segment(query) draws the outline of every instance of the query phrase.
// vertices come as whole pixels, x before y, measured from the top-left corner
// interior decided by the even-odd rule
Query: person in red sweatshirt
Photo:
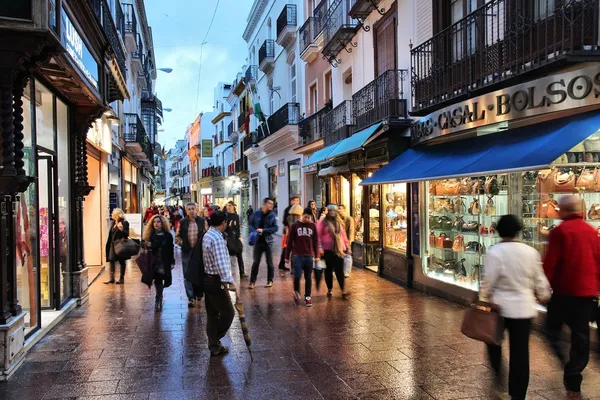
[[[555,353],[565,366],[563,383],[568,392],[580,392],[583,371],[588,364],[590,348],[590,329],[589,324],[596,312],[595,300],[598,296],[600,287],[600,238],[596,229],[584,221],[581,198],[570,195],[561,198],[559,202],[560,216],[563,222],[550,232],[548,249],[544,262],[544,270],[553,291],[552,297],[548,306],[547,319],[547,332],[549,340]],[[567,360],[560,347],[559,338],[562,327],[565,322],[571,332],[571,344],[570,359]]]
[[[145,222],[149,222],[154,216],[159,214],[159,210],[154,201],[152,201],[150,207],[146,209],[144,216],[144,220]]]
[[[293,259],[292,266],[294,270],[294,298],[296,302],[300,302],[300,281],[303,271],[305,279],[305,304],[307,308],[312,306],[311,292],[312,286],[312,272],[315,260],[318,260],[318,242],[317,229],[315,224],[312,220],[312,211],[309,207],[302,211],[301,205],[294,205],[289,209],[290,218],[293,218],[299,214],[302,214],[302,218],[290,224],[285,252],[285,263],[289,265],[290,256],[293,255]]]

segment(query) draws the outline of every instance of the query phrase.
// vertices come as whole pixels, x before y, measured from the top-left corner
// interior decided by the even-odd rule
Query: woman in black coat
[[[145,228],[143,236],[147,250],[151,252],[155,259],[154,267],[145,269],[142,279],[143,282],[151,285],[153,280],[156,290],[155,307],[155,311],[161,311],[162,307],[163,293],[163,288],[171,286],[172,282],[172,275],[171,271],[174,267],[175,263],[173,237],[170,231],[170,225],[164,216],[156,215],[149,222]]]
[[[109,280],[104,282],[106,284],[111,284],[115,283],[115,266],[117,261],[120,265],[120,278],[116,283],[119,284],[124,284],[124,279],[126,263],[126,259],[119,259],[114,252],[114,243],[119,240],[129,238],[129,224],[125,219],[125,215],[122,209],[118,208],[115,208],[112,213],[112,218],[114,222],[110,230],[109,236],[107,241],[105,250],[106,252],[106,258],[110,263],[110,276]]]
[[[241,225],[240,218],[236,211],[236,206],[231,200],[227,205],[227,212],[226,217],[227,227],[225,232],[227,236],[228,249],[230,257],[232,268],[234,263],[237,263],[241,280],[246,277],[243,256],[243,245],[241,239]]]

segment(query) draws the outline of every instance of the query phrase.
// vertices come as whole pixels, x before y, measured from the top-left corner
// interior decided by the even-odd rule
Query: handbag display
[[[460,183],[459,181],[453,180],[443,180],[437,185],[436,189],[437,195],[458,195],[458,191]]]
[[[436,239],[436,246],[434,247],[440,248],[444,248],[444,242],[446,238],[447,240],[447,236],[445,233],[441,233]]]
[[[465,214],[466,212],[466,206],[464,200],[464,198],[460,197],[454,201],[452,208],[453,208],[453,212],[459,214]]]
[[[478,199],[474,199],[470,205],[469,208],[469,214],[474,215],[480,215],[481,213],[481,208]]]
[[[482,180],[477,178],[478,179],[472,180],[471,187],[471,194],[474,195],[478,195],[483,193],[483,187],[484,185]]]
[[[131,239],[121,239],[113,242],[114,253],[116,257],[120,260],[125,260],[130,259],[134,256],[138,254],[140,250],[140,244],[135,241]]]
[[[432,195],[437,195],[437,186],[439,182],[440,181],[431,181],[429,184],[429,194]]]
[[[452,220],[449,217],[443,216],[438,218],[440,218],[440,229],[443,230],[452,230],[453,228],[453,224]]]
[[[600,204],[596,203],[590,207],[590,209],[587,214],[589,220],[600,220]]]
[[[576,191],[575,188],[576,181],[575,176],[572,172],[562,173],[557,172],[554,176],[554,193],[572,193]]]
[[[465,223],[465,222],[461,216],[457,216],[454,222],[454,223],[453,227],[455,231],[461,232]]]
[[[479,227],[479,223],[475,221],[470,221],[468,222],[463,224],[462,231],[465,232],[477,232]]]
[[[490,195],[498,195],[500,190],[498,181],[497,176],[493,175],[494,176],[488,176],[485,181],[484,190],[485,194]]]
[[[458,189],[458,194],[460,195],[464,195],[471,194],[472,192],[472,182],[471,178],[464,178],[460,180],[460,181]]]
[[[548,219],[560,219],[559,212],[560,209],[556,200],[547,196],[543,196],[542,199],[538,202],[536,216],[537,218]]]
[[[577,179],[576,184],[576,189],[580,190],[589,191],[596,191],[598,187],[598,171],[599,170],[595,169],[591,171],[585,167]]]
[[[485,215],[492,216],[496,215],[496,209],[492,196],[488,196],[488,201],[487,199],[486,205],[484,211]]]
[[[477,340],[492,345],[500,346],[502,342],[504,333],[504,319],[500,313],[500,308],[495,304],[477,300],[471,304],[465,313],[461,328],[461,332],[466,336],[472,339]]]
[[[465,251],[478,253],[480,254],[484,254],[485,252],[485,246],[475,241],[469,241],[466,246]]]
[[[555,188],[554,180],[554,176],[557,171],[553,168],[551,169],[545,169],[538,172],[537,178],[538,192],[541,194],[546,194],[553,193]]]
[[[453,242],[452,249],[455,252],[463,252],[465,251],[465,247],[464,236],[460,234],[456,234]]]
[[[454,207],[452,201],[448,198],[436,198],[434,208],[435,212],[448,213],[453,213],[454,211]]]

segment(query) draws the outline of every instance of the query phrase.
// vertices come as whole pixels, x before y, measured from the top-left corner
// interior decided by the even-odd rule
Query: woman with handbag
[[[109,271],[110,275],[109,280],[104,282],[104,284],[111,284],[115,283],[115,265],[118,261],[120,265],[120,278],[115,284],[124,284],[124,278],[127,258],[118,256],[115,251],[115,243],[121,240],[129,238],[129,224],[125,219],[125,215],[122,209],[118,208],[115,208],[112,213],[112,218],[114,222],[110,230],[109,236],[106,245],[106,257],[110,264],[110,269]]]
[[[550,299],[550,286],[543,271],[539,252],[533,248],[519,241],[517,237],[522,229],[522,225],[515,215],[504,215],[498,221],[496,229],[502,241],[489,249],[486,255],[483,268],[484,274],[479,293],[480,300],[497,305],[504,320],[504,327],[509,331],[510,349],[509,382],[509,394],[512,400],[525,400],[529,381],[529,339],[532,321],[537,315],[536,300],[543,304]],[[501,346],[492,345],[488,344],[488,356],[499,380],[501,365]]]
[[[342,297],[346,297],[350,294],[345,290],[344,259],[345,254],[351,255],[348,238],[347,238],[343,222],[338,214],[338,209],[336,205],[329,205],[327,208],[328,211],[324,219],[317,224],[317,228],[319,243],[319,252],[326,264],[325,275],[325,281],[328,289],[327,296],[332,297],[333,281],[333,274],[335,273],[342,292]]]
[[[154,282],[156,290],[155,307],[155,311],[162,311],[163,289],[172,285],[172,275],[171,271],[174,267],[175,263],[174,250],[174,242],[170,226],[165,217],[156,214],[149,222],[146,226],[144,232],[143,237],[146,249],[151,253],[154,259],[154,266],[148,266],[144,272],[144,281],[150,284]]]
[[[240,279],[246,278],[244,263],[242,253],[243,255],[243,246],[241,236],[241,229],[240,218],[236,211],[236,206],[232,201],[228,201],[226,208],[227,211],[226,216],[227,227],[225,232],[227,236],[227,245],[230,257],[231,265],[233,270],[235,264],[237,264],[239,271]]]

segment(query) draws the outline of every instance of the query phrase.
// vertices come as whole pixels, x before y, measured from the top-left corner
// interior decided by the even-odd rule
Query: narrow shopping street
[[[231,348],[231,354],[210,359],[207,347],[204,308],[188,310],[182,282],[181,266],[177,265],[174,285],[167,289],[163,313],[153,312],[153,293],[139,282],[140,274],[135,265],[130,265],[124,286],[102,284],[106,273],[91,286],[90,302],[74,311],[29,353],[25,363],[9,382],[0,385],[0,398],[4,400],[26,400],[60,398],[95,399],[357,399],[494,399],[491,391],[492,377],[481,344],[467,339],[459,332],[463,309],[455,304],[392,284],[368,272],[355,269],[349,281],[352,297],[344,301],[336,290],[332,299],[326,299],[324,287],[314,297],[314,307],[294,306],[291,293],[292,278],[287,274],[276,276],[274,288],[268,289],[259,286],[252,291],[243,286],[241,292],[254,348],[254,362],[250,361],[237,317],[225,341]],[[530,400],[565,399],[559,365],[549,355],[538,334],[532,338]],[[595,352],[584,378],[584,398],[600,399],[600,356]],[[257,283],[264,283],[264,267]],[[249,268],[250,255],[247,249],[245,256]]]

